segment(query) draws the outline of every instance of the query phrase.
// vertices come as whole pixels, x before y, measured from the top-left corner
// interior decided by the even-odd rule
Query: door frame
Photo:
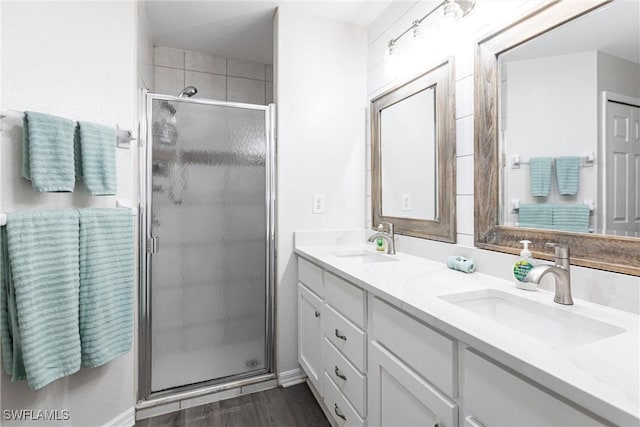
[[[276,379],[275,346],[275,315],[276,241],[275,237],[276,225],[276,159],[275,104],[260,105],[195,98],[186,98],[154,93],[144,89],[140,93],[138,164],[139,254],[138,324],[137,347],[138,351],[137,382],[137,408],[150,407],[271,380]],[[266,146],[265,167],[266,182],[265,189],[266,219],[266,233],[265,240],[267,260],[265,264],[267,284],[265,298],[265,367],[258,370],[217,379],[213,379],[156,392],[151,391],[152,330],[151,289],[151,259],[150,246],[152,219],[150,214],[152,210],[152,146],[153,124],[149,117],[154,99],[185,103],[264,111],[265,117]]]

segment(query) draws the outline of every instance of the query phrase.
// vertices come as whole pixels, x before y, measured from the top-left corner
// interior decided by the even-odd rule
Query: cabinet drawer
[[[337,387],[353,406],[361,416],[365,416],[365,387],[366,389],[365,377],[325,338],[323,341],[323,369],[332,380]]]
[[[324,296],[323,287],[323,273],[321,268],[311,263],[300,257],[298,257],[298,280],[301,282],[320,297]]]
[[[353,426],[364,427],[364,420],[358,415],[356,411],[325,372],[324,381],[324,402],[338,427],[349,426]]]
[[[444,336],[422,323],[412,318],[377,298],[374,298],[373,307],[373,324],[369,339],[379,342],[420,375],[449,396],[455,397],[454,371],[455,347],[454,341]]]
[[[366,335],[365,333],[334,310],[331,306],[325,305],[323,325],[323,330],[326,337],[358,370],[365,373],[365,357]]]
[[[602,424],[584,413],[539,388],[489,361],[466,348],[462,353],[461,364],[462,394],[466,408],[486,426],[593,426]]]
[[[363,329],[365,324],[365,291],[330,273],[325,272],[324,281],[325,298],[326,302],[344,316]]]

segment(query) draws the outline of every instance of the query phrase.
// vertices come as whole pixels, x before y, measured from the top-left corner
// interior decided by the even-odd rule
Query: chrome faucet
[[[555,279],[555,291],[554,302],[565,305],[573,305],[571,291],[570,268],[570,262],[569,249],[567,246],[554,243],[546,243],[545,246],[554,248],[555,252],[555,265],[539,265],[530,270],[525,279],[525,281],[539,284],[542,277],[549,273],[553,275]]]
[[[368,239],[369,242],[373,242],[378,238],[383,238],[387,243],[387,253],[392,255],[396,253],[395,248],[395,242],[394,227],[392,223],[386,222],[382,222],[381,225],[386,225],[387,231],[377,232],[371,235]]]

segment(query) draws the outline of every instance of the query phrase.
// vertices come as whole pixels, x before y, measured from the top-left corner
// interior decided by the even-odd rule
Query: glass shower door
[[[269,147],[267,133],[267,107],[255,107],[168,97],[150,101],[151,168],[149,227],[156,244],[149,261],[149,296],[151,335],[151,393],[206,381],[268,371],[269,243]]]

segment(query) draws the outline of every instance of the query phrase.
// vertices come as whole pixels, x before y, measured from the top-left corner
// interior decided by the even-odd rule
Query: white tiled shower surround
[[[476,41],[498,29],[541,4],[540,0],[521,0],[509,2],[514,6],[507,10],[501,0],[488,0],[477,3],[472,14],[455,23],[453,27],[448,29],[454,37],[441,36],[434,38],[438,41],[426,46],[420,53],[419,63],[403,76],[390,75],[383,59],[387,41],[411,26],[413,20],[424,15],[436,5],[429,1],[414,3],[397,2],[392,4],[369,28],[368,40],[367,101],[373,99],[393,87],[432,68],[447,57],[453,57],[455,69],[456,133],[456,188],[457,243],[453,245],[403,236],[398,236],[396,249],[430,259],[442,261],[450,254],[458,254],[473,258],[477,261],[478,271],[511,280],[511,267],[515,261],[515,256],[474,248],[474,48]],[[640,278],[631,276],[572,266],[572,285],[574,297],[636,313],[640,313]],[[370,112],[367,111],[366,172],[366,213],[365,224],[368,230],[372,229],[371,202],[371,157]],[[429,33],[438,27],[427,20],[425,39],[430,40]],[[548,289],[553,286],[551,278],[545,278],[543,286]]]
[[[156,46],[154,50],[154,91],[158,93],[176,95],[180,93],[185,86],[193,85],[199,90],[195,97],[234,102],[248,103],[265,105],[273,102],[273,65],[239,60],[199,52]]]

